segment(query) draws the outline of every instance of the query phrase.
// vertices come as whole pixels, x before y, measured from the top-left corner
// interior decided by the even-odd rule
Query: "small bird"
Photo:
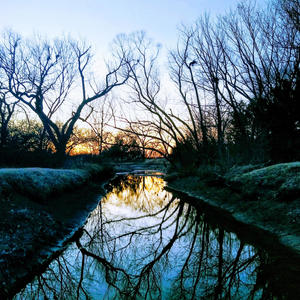
[[[193,61],[189,63],[189,65],[190,67],[198,63],[196,62],[198,61],[194,60]]]

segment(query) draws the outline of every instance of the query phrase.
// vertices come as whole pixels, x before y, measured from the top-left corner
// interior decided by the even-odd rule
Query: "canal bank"
[[[10,218],[6,223],[2,221],[2,233],[10,236],[10,242],[0,258],[1,282],[0,290],[3,300],[8,295],[12,295],[22,287],[25,281],[29,282],[35,275],[41,273],[55,257],[60,255],[61,251],[66,248],[71,237],[75,238],[83,255],[93,257],[95,253],[88,248],[83,249],[84,244],[75,233],[85,222],[90,213],[97,205],[106,192],[98,184],[85,187],[81,185],[79,189],[68,190],[68,194],[43,199],[42,203],[30,200],[27,207],[22,206],[30,199],[20,194],[13,196],[14,200],[6,202]],[[202,211],[201,203],[209,203],[204,212],[212,224],[222,219],[229,219],[229,228],[223,220],[222,227],[228,231],[228,239],[230,239],[230,232],[241,232],[241,237],[250,227],[254,238],[246,241],[252,244],[258,244],[258,248],[265,247],[272,250],[272,245],[276,248],[271,257],[281,256],[279,265],[289,274],[288,278],[299,278],[298,264],[292,265],[295,261],[299,262],[299,252],[294,246],[299,228],[296,217],[288,213],[298,207],[297,197],[283,206],[279,203],[275,204],[274,199],[265,199],[262,203],[253,196],[248,197],[235,187],[227,186],[231,181],[215,177],[205,180],[196,176],[180,177],[174,174],[171,178],[167,176],[168,186],[175,190],[179,190],[193,197],[189,199],[182,194],[178,197],[184,202],[191,202]],[[119,206],[122,208],[127,203],[134,207],[138,215],[132,219],[141,219],[140,212],[151,208],[151,201],[148,195],[141,200],[139,197],[146,190],[154,195],[161,195],[160,188],[158,189],[153,185],[147,188],[147,181],[145,175],[153,174],[162,176],[164,164],[142,163],[132,163],[115,166],[119,174],[130,173],[130,180],[126,184],[122,183],[113,184],[115,197],[121,197]],[[97,208],[97,219],[94,223],[98,227],[95,237],[100,238],[103,234],[102,225],[102,209]],[[109,265],[110,260],[104,261],[100,258],[101,264],[111,272],[116,270],[118,266]],[[281,235],[290,237],[293,229],[295,234],[289,241],[293,241],[294,245],[282,242]],[[290,252],[279,246],[284,245],[291,249],[293,255],[285,254]],[[131,178],[142,175],[138,185],[136,181]],[[297,175],[297,164],[290,169]],[[293,294],[297,290],[297,286],[289,288]],[[116,207],[114,201],[109,207],[108,211]],[[182,208],[178,204],[179,216],[182,216]],[[274,265],[278,265],[278,259],[272,258]],[[234,179],[235,183],[241,177],[241,173]],[[178,196],[174,193],[170,199],[174,199]],[[218,224],[209,226],[213,228],[218,228]],[[281,282],[280,287],[284,289],[285,284]],[[85,234],[85,238],[91,239],[91,236]],[[292,260],[294,253],[298,258]],[[288,261],[282,260],[282,257],[287,257]],[[270,216],[277,216],[272,221]],[[211,206],[215,207],[215,210],[210,210]],[[124,188],[129,189],[124,194]],[[164,203],[165,199],[157,202]],[[112,220],[106,224],[116,222]],[[141,185],[144,190],[141,194]],[[259,172],[258,177],[263,177]],[[123,218],[127,221],[127,215]],[[194,221],[199,222],[198,217]],[[218,229],[217,233],[223,232]],[[127,197],[125,202],[123,196]],[[125,209],[125,213],[129,211]]]
[[[111,168],[90,165],[83,169],[72,170],[35,168],[15,169],[2,169],[0,173],[1,184],[0,203],[0,212],[1,216],[0,225],[0,299],[8,299],[18,291],[39,270],[47,265],[59,251],[62,251],[79,228],[83,225],[89,214],[96,206],[105,192],[102,186],[113,174]]]
[[[24,289],[14,297],[15,300],[24,299],[86,299],[236,299],[296,299],[299,294],[299,283],[300,279],[299,258],[293,256],[278,247],[277,251],[269,251],[258,241],[249,240],[249,235],[241,231],[238,223],[224,217],[224,212],[199,204],[204,202],[181,194],[170,192],[164,188],[165,182],[161,177],[149,176],[148,172],[142,174],[141,170],[136,174],[133,170],[129,175],[121,174],[110,181],[105,195],[90,215],[81,231],[68,246],[64,252],[59,254],[44,271],[37,273],[34,280],[28,283]]]
[[[185,176],[175,173],[166,177],[168,183],[168,187],[175,191],[182,192],[189,196],[199,200],[208,204],[215,208],[223,210],[229,217],[253,228],[257,228],[262,232],[272,236],[280,243],[294,252],[295,254],[300,255],[300,162],[280,164],[263,168],[249,167],[242,167],[231,170],[222,176],[211,172],[207,173],[203,172],[200,176]]]

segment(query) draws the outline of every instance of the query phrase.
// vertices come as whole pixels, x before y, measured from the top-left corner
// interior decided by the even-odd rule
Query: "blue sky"
[[[138,30],[145,30],[147,34],[166,48],[170,48],[176,46],[176,28],[182,23],[186,24],[191,23],[204,12],[209,12],[213,15],[222,13],[232,7],[234,7],[238,0],[130,0],[56,0],[1,0],[0,21],[0,30],[10,28],[26,36],[36,32],[49,37],[71,34],[73,37],[85,39],[97,48],[96,49],[104,53],[107,51],[109,44],[118,33],[129,33]]]

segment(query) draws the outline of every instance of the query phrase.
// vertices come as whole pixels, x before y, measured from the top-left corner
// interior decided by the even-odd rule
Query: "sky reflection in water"
[[[266,268],[272,261],[265,251],[255,248],[240,241],[234,233],[228,233],[218,226],[208,223],[204,214],[163,189],[164,181],[159,177],[129,175],[116,178],[111,184],[106,196],[92,213],[79,239],[68,247],[66,251],[49,265],[48,269],[25,288],[15,299],[42,299],[46,297],[52,299],[199,299],[259,299],[263,297],[267,299],[277,296],[288,297],[290,291],[283,291],[269,278],[264,275]]]

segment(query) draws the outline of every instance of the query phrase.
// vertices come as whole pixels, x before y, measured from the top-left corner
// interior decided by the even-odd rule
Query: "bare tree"
[[[93,84],[88,72],[88,68],[92,60],[91,47],[84,43],[75,41],[70,39],[59,39],[51,41],[43,40],[25,42],[18,35],[8,32],[5,37],[1,50],[1,55],[0,59],[2,71],[5,75],[6,88],[12,96],[32,110],[40,119],[56,150],[58,157],[64,157],[67,144],[76,123],[80,118],[88,105],[97,99],[101,98],[107,94],[114,88],[123,84],[127,81],[129,74],[126,62],[124,56],[119,58],[115,65],[110,68],[103,84]],[[54,117],[61,113],[62,109],[69,105],[72,109],[71,117],[66,117],[60,129],[54,120]],[[78,102],[71,102],[74,97]],[[81,92],[81,96],[78,100],[78,98]]]
[[[160,47],[159,45],[154,45],[152,41],[148,38],[146,36],[144,32],[138,32],[128,36],[122,35],[117,38],[116,45],[122,56],[125,53],[130,53],[132,58],[128,65],[131,72],[130,77],[127,83],[130,88],[130,103],[149,113],[151,117],[149,120],[138,118],[138,121],[144,123],[148,123],[155,132],[155,138],[162,143],[165,153],[162,153],[167,157],[174,147],[180,140],[184,140],[186,135],[180,126],[185,122],[180,118],[172,113],[172,110],[167,108],[167,104],[160,96],[161,84],[159,74],[158,59]],[[135,66],[130,62],[136,62]],[[171,138],[172,142],[168,142]]]
[[[170,52],[170,71],[171,77],[179,92],[182,101],[188,112],[190,122],[192,126],[187,127],[188,131],[193,139],[198,151],[204,148],[206,152],[210,152],[208,145],[209,140],[217,138],[220,159],[224,151],[224,136],[225,128],[227,123],[226,106],[222,96],[222,91],[223,87],[219,75],[222,64],[222,49],[219,44],[220,37],[219,33],[207,15],[197,21],[193,27],[181,27],[178,45],[176,50]]]
[[[98,150],[99,156],[106,149],[106,145],[111,143],[111,133],[108,128],[112,124],[110,124],[113,119],[114,115],[114,108],[112,100],[107,93],[104,97],[101,102],[97,101],[90,105],[89,106],[91,110],[89,116],[81,119],[81,120],[89,125],[97,141],[98,146]]]
[[[252,113],[251,119],[241,124],[240,128],[245,127],[241,131],[243,136],[249,136],[252,144],[261,134],[268,141],[270,149],[280,156],[270,154],[275,160],[288,159],[280,157],[284,151],[292,153],[292,149],[299,143],[295,126],[297,118],[294,112],[298,111],[294,94],[297,88],[299,73],[299,32],[296,28],[282,12],[281,8],[277,5],[270,6],[264,10],[258,10],[252,2],[240,4],[236,10],[222,19],[220,26],[227,41],[224,49],[224,65],[221,77],[226,87],[227,95],[235,99],[230,101],[234,110],[238,121],[244,116],[239,112]],[[281,149],[277,141],[288,138],[287,144],[294,144],[289,151]]]
[[[283,18],[287,20],[288,23],[294,27],[299,33],[300,29],[300,5],[299,1],[295,0],[277,0],[273,2],[276,7],[279,3],[280,8],[281,7],[283,15]]]
[[[18,101],[14,100],[11,101],[7,92],[5,91],[1,91],[1,86],[0,89],[0,139],[0,149],[1,149],[6,146],[8,137],[9,137],[9,122],[10,122],[15,111],[15,109],[18,103]]]
[[[200,150],[201,139],[206,146],[208,144],[207,127],[205,121],[204,111],[195,79],[193,70],[197,62],[193,53],[191,54],[192,40],[194,32],[186,28],[182,33],[181,46],[179,43],[176,51],[170,51],[170,75],[178,90],[185,107],[188,112],[189,122],[182,122],[187,131],[194,140],[197,149]],[[201,131],[199,134],[198,124],[197,120],[199,120]],[[198,137],[200,133],[202,138]]]
[[[186,129],[198,149],[206,145],[205,139],[217,139],[220,159],[225,152],[225,142],[230,139],[229,133],[235,132],[233,143],[240,145],[245,157],[250,160],[256,150],[255,144],[266,138],[273,153],[282,152],[278,155],[271,155],[276,161],[284,153],[277,141],[288,138],[287,144],[294,144],[288,152],[292,154],[299,144],[299,136],[296,127],[299,121],[299,105],[294,101],[299,82],[299,32],[296,28],[295,22],[291,21],[289,11],[293,11],[293,16],[297,15],[294,2],[289,9],[273,5],[264,10],[258,10],[252,1],[241,4],[233,11],[214,22],[207,16],[202,17],[191,27],[181,27],[179,43],[177,49],[170,54],[171,78],[175,83],[182,101],[188,113],[189,119]],[[206,149],[211,155],[211,148]],[[284,101],[284,92],[287,97]],[[228,125],[231,120],[231,126]]]

